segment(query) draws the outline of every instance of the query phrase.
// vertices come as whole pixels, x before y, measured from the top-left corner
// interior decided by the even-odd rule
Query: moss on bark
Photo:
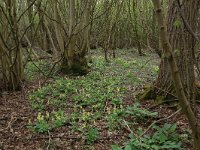
[[[155,98],[155,95],[153,91],[154,91],[154,86],[150,85],[146,85],[144,88],[144,90],[137,95],[137,98],[141,100],[146,100]]]
[[[170,99],[174,99],[176,97],[166,91],[162,90],[164,91],[158,89],[152,84],[150,85],[148,85],[144,86],[144,90],[137,95],[137,98],[141,100],[148,100],[152,99],[155,100],[156,103],[162,103],[166,100]]]
[[[90,69],[87,63],[87,60],[84,58],[75,57],[72,64],[70,65],[72,66],[69,66],[67,60],[63,61],[61,67],[61,72],[65,73],[65,74],[77,76],[82,75],[80,76],[88,74],[90,70]]]

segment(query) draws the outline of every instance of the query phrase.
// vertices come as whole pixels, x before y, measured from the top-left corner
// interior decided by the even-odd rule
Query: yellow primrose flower
[[[46,117],[48,120],[49,116],[50,116],[48,111],[46,111]]]
[[[113,110],[114,114],[116,111],[116,107],[114,107]]]
[[[90,116],[90,112],[87,112],[87,116]]]
[[[44,116],[40,113],[42,112],[39,112],[37,118],[37,120],[41,121],[39,120],[44,120]]]
[[[94,126],[97,126],[97,124],[95,120],[94,120],[93,124],[94,122]]]
[[[86,128],[86,124],[84,122],[81,127],[82,128]]]

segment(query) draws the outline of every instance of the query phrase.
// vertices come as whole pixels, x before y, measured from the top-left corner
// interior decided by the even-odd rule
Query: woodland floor
[[[143,132],[155,121],[169,116],[178,110],[166,104],[157,104],[152,100],[139,101],[136,97],[137,93],[142,91],[144,85],[152,83],[157,78],[159,59],[156,54],[149,53],[145,56],[138,56],[135,50],[131,50],[117,51],[117,57],[108,64],[104,62],[103,53],[99,50],[95,50],[93,56],[93,63],[91,63],[91,72],[85,77],[68,77],[54,73],[47,81],[44,74],[48,75],[53,64],[44,60],[40,62],[28,63],[26,70],[28,76],[21,92],[14,92],[12,93],[4,92],[2,98],[0,98],[0,149],[10,150],[14,149],[19,150],[41,150],[45,149],[82,150],[102,150],[119,149],[116,144],[123,148],[125,143],[130,142],[129,134],[131,133],[142,143],[150,143],[149,140],[155,132],[156,127],[149,130],[144,134],[150,138],[140,139],[137,138],[146,137],[140,133]],[[164,119],[156,124],[162,128],[165,123],[172,124],[176,123],[177,128],[172,131],[177,133],[178,137],[182,144],[182,149],[191,149],[190,131],[186,119],[180,112],[168,119]],[[168,141],[178,140],[171,137],[166,137],[164,140]],[[158,145],[163,142],[157,142]],[[157,143],[155,138],[154,144]],[[42,69],[43,73],[39,73]]]

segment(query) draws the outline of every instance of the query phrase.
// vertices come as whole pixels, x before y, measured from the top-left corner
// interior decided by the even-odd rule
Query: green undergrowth
[[[125,144],[124,148],[122,148],[117,145],[112,145],[112,150],[168,150],[183,150],[182,143],[188,139],[187,135],[183,134],[182,135],[178,134],[176,130],[177,128],[176,124],[170,125],[172,124],[165,124],[161,127],[154,125],[153,127],[154,131],[152,134],[144,135],[142,134],[144,133],[143,129],[139,128],[135,133],[130,135],[130,141],[126,144]]]
[[[28,127],[35,132],[42,133],[52,131],[62,126],[66,126],[70,128],[71,132],[79,132],[85,140],[87,144],[92,144],[99,140],[99,132],[102,130],[106,130],[110,132],[113,132],[117,130],[121,130],[125,126],[123,122],[128,122],[128,124],[137,125],[141,122],[157,116],[157,113],[149,111],[141,107],[140,103],[133,99],[129,99],[132,103],[131,105],[127,104],[126,96],[130,91],[132,87],[138,87],[156,78],[158,70],[156,60],[150,61],[150,57],[133,57],[131,53],[123,57],[123,55],[111,61],[111,63],[106,63],[101,55],[93,55],[93,64],[90,64],[92,70],[87,76],[69,77],[54,76],[54,80],[50,81],[42,87],[30,93],[28,98],[32,107],[36,113],[35,118],[29,121]],[[28,70],[34,68],[29,66]]]

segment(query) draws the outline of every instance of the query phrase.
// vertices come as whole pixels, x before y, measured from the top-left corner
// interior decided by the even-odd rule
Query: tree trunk
[[[162,45],[164,57],[165,57],[168,63],[170,70],[171,75],[175,89],[179,102],[180,105],[183,111],[187,118],[192,130],[193,141],[194,145],[194,150],[200,150],[200,124],[199,124],[197,116],[195,116],[195,114],[190,104],[189,98],[187,98],[188,95],[189,94],[184,91],[184,81],[181,80],[181,76],[180,67],[178,70],[177,63],[177,57],[174,55],[173,48],[170,43],[169,36],[168,38],[167,32],[166,25],[164,21],[164,17],[163,12],[161,6],[160,0],[152,0],[154,4],[156,11],[158,23],[160,35],[160,37]],[[192,0],[190,1],[192,5],[187,1],[187,5],[191,6],[190,7],[198,1]],[[199,5],[199,3],[197,3],[195,4]],[[188,35],[185,37],[188,38]],[[169,16],[172,17],[174,16]]]
[[[65,47],[64,44],[64,32],[62,28],[62,24],[61,19],[58,8],[58,0],[53,0],[52,2],[54,13],[53,13],[54,15],[54,19],[57,20],[53,22],[54,26],[55,33],[56,39],[56,46],[57,44],[56,48],[58,48],[53,52],[57,52],[54,54],[57,58],[58,57],[60,52],[64,52]]]
[[[5,9],[7,14],[4,14],[0,17],[4,18],[2,21],[3,27],[4,28],[0,30],[1,37],[0,35],[0,58],[1,64],[0,68],[2,69],[0,76],[0,82],[2,82],[3,83],[1,88],[5,89],[6,90],[18,90],[21,88],[21,84],[23,79],[24,73],[21,50],[20,46],[17,19],[17,7],[16,0],[8,0],[4,3],[6,3],[6,9]],[[9,18],[4,16],[8,14]],[[6,41],[5,40],[5,39],[10,39]]]
[[[138,26],[137,19],[136,8],[135,10],[136,6],[136,2],[133,0],[133,14],[135,23],[134,28],[134,30],[136,38],[137,46],[138,50],[138,54],[141,56],[143,56],[144,55],[142,51],[142,47],[141,43],[140,39],[141,41],[140,34],[138,32]]]
[[[182,20],[180,13],[180,9],[185,16],[183,16],[187,22],[193,30],[194,31],[196,31],[197,23],[198,11],[200,3],[199,1],[193,0],[187,1],[183,1],[182,6],[183,7],[179,8],[178,4],[176,0],[171,0],[170,3],[168,14],[167,28],[169,35],[169,40],[176,57],[177,61],[177,65],[180,72],[181,79],[183,83],[183,87],[185,91],[187,98],[194,101],[195,100],[196,92],[194,72],[194,56],[195,40],[193,36],[189,31],[188,33],[188,29]],[[154,84],[154,88],[151,91],[150,97],[155,98],[156,95],[162,95],[167,98],[172,97],[174,97],[175,93],[175,92],[170,73],[167,60],[166,58],[162,58],[159,70],[160,69],[158,77]]]
[[[69,25],[69,41],[68,48],[64,50],[64,57],[62,61],[62,63],[61,70],[66,73],[70,74],[79,75],[84,75],[88,73],[89,72],[89,68],[88,66],[86,57],[85,57],[87,53],[87,47],[89,40],[89,32],[88,28],[90,24],[89,25],[90,5],[90,0],[87,0],[83,1],[83,11],[83,15],[80,23],[77,28],[76,23],[76,5],[75,0],[71,0],[69,1],[70,7],[70,11],[69,16],[70,14]],[[78,41],[79,36],[81,37],[80,41]]]

